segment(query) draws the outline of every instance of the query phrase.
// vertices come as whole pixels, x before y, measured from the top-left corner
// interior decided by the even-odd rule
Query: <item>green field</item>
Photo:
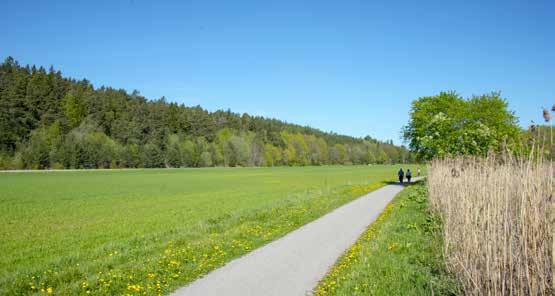
[[[272,240],[381,185],[385,181],[394,180],[398,166],[334,166],[328,167],[232,168],[80,171],[5,173],[0,175],[0,294],[23,294],[42,293],[63,294],[165,294],[236,257]]]

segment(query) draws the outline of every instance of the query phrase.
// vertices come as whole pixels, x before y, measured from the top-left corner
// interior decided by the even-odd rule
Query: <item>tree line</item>
[[[124,90],[105,87],[95,88],[89,81],[66,78],[58,70],[32,66],[22,66],[9,56],[0,66],[0,169],[131,168],[237,166],[303,166],[308,165],[394,163],[413,161],[413,155],[404,147],[394,145],[391,141],[383,142],[370,137],[358,138],[321,131],[310,127],[291,124],[278,120],[221,110],[210,112],[198,106],[188,106],[166,101],[165,97],[155,100],[148,100],[136,91],[129,93]]]

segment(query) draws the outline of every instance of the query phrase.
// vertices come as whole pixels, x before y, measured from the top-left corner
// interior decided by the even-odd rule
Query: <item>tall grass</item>
[[[429,195],[431,206],[440,212],[444,223],[444,250],[448,268],[459,278],[465,290],[465,294],[478,295],[549,295],[554,292],[553,285],[553,236],[554,226],[548,221],[553,205],[553,163],[535,159],[516,159],[512,157],[499,158],[494,156],[484,158],[461,158],[436,160],[431,163],[428,176]]]

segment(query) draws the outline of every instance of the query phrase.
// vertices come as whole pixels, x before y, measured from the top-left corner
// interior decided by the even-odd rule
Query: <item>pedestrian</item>
[[[409,185],[411,182],[411,172],[409,168],[406,173],[406,177],[408,181]]]
[[[402,185],[403,184],[404,174],[404,172],[402,168],[400,168],[399,172],[398,170],[398,175],[399,181]]]

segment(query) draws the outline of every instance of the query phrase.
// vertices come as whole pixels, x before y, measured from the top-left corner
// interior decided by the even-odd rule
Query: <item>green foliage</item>
[[[330,162],[333,164],[340,164],[345,163],[347,159],[346,157],[346,153],[347,153],[344,145],[340,144],[335,144],[332,148],[330,152]]]
[[[467,100],[464,99],[454,92],[443,92],[436,96],[418,98],[412,104],[409,123],[404,129],[404,138],[410,142],[410,148],[417,153],[420,158],[425,159],[463,154],[480,155],[486,155],[490,150],[499,151],[504,145],[513,146],[518,142],[520,130],[517,124],[517,119],[513,113],[507,109],[507,102],[497,93],[475,96]]]
[[[362,139],[323,132],[309,127],[290,124],[277,120],[220,110],[211,113],[198,106],[190,107],[167,102],[164,97],[157,100],[148,100],[135,91],[131,93],[107,87],[95,88],[86,80],[78,81],[62,77],[60,72],[32,67],[23,67],[9,57],[0,67],[0,150],[3,160],[0,164],[0,169],[15,168],[14,163],[22,163],[23,168],[61,168],[150,167],[252,166],[354,164],[385,163],[403,162],[408,151],[391,143],[383,143],[369,137]]]
[[[212,155],[210,152],[206,151],[205,151],[201,153],[199,161],[199,166],[204,167],[209,167],[213,166]]]
[[[148,168],[156,168],[164,166],[164,157],[163,152],[158,145],[152,143],[148,143],[141,147],[142,148],[140,151],[141,166]]]
[[[141,160],[140,149],[139,145],[135,144],[130,144],[128,145],[123,147],[120,151],[119,158],[121,162],[121,167],[132,168],[136,168],[140,166],[141,164]]]
[[[268,167],[279,165],[282,163],[282,156],[281,150],[277,147],[276,147],[271,144],[267,143],[264,147],[264,152],[265,166],[270,166]]]
[[[168,139],[168,143],[166,147],[166,156],[165,160],[166,164],[167,164],[172,167],[178,167],[182,166],[183,162],[182,152],[180,148],[180,145],[179,136],[175,134],[172,134]]]
[[[229,138],[229,140],[225,143],[224,150],[224,154],[226,159],[229,166],[247,166],[250,152],[250,148],[244,138],[234,135]]]
[[[48,135],[46,129],[37,129],[32,132],[30,136],[28,143],[22,151],[22,158],[23,158],[25,167],[33,169],[43,169],[49,167],[49,152]]]
[[[84,118],[86,114],[86,110],[85,110],[84,106],[72,92],[67,92],[63,98],[61,103],[64,113],[65,117],[68,122],[68,127],[73,128],[78,126]]]

